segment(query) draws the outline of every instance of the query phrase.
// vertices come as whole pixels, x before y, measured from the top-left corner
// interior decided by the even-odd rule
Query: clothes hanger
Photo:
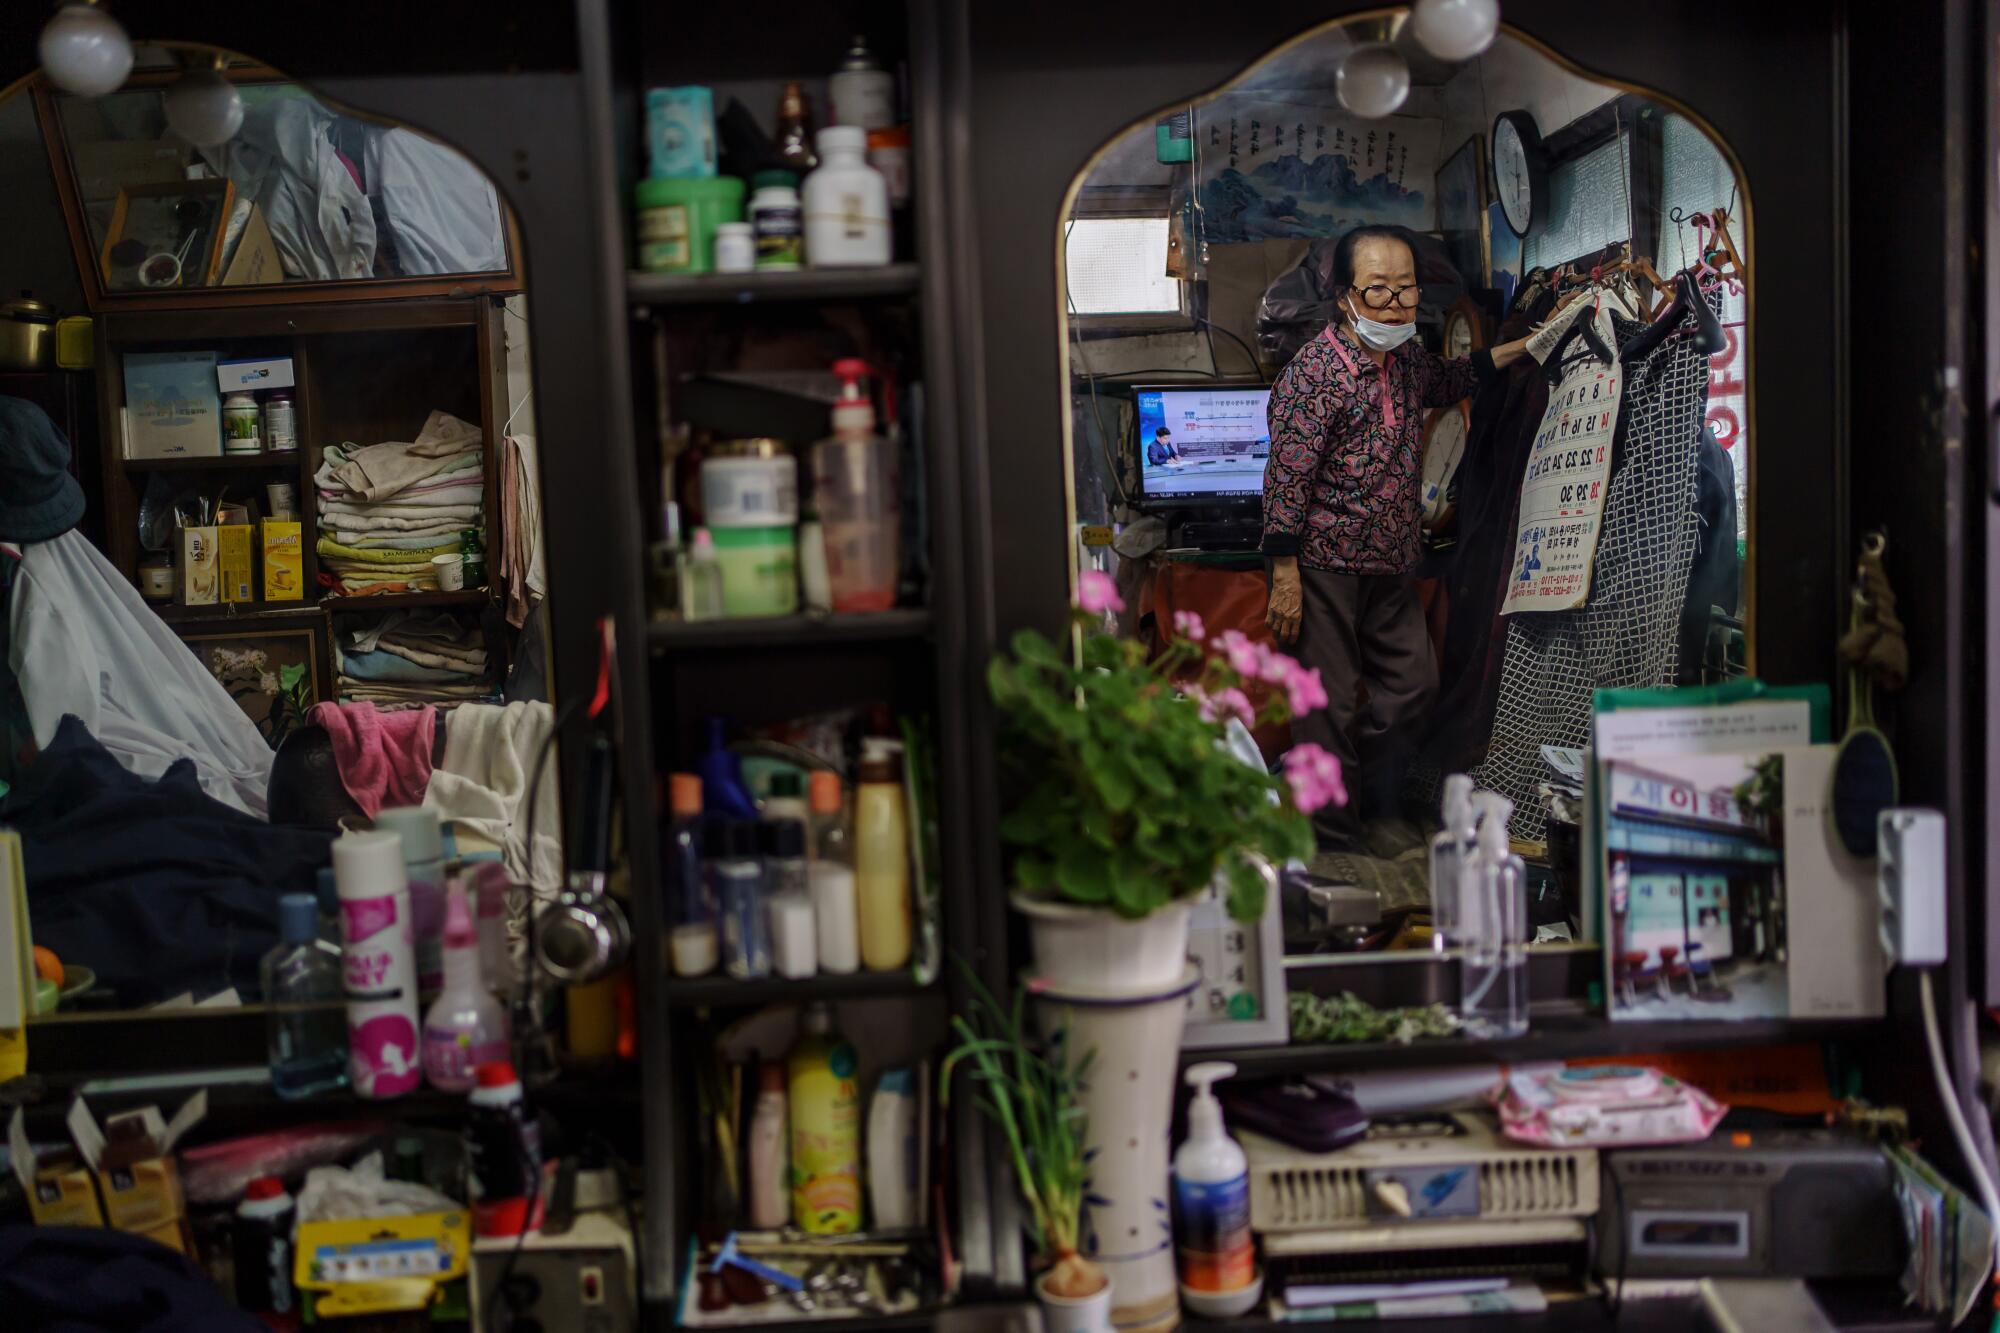
[[[1662,315],[1628,342],[1621,351],[1620,360],[1629,365],[1642,360],[1671,336],[1680,331],[1691,315],[1696,349],[1704,356],[1712,356],[1726,348],[1727,339],[1713,311],[1700,291],[1694,269],[1684,270],[1676,276],[1677,299]]]

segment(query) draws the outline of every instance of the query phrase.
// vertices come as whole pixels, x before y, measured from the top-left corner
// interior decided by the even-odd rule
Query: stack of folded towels
[[[384,442],[360,448],[350,443],[325,449],[315,480],[318,496],[318,553],[320,569],[335,592],[346,595],[438,589],[432,557],[462,551],[461,531],[483,528],[484,458],[480,429],[446,413],[434,410],[414,442]]]
[[[484,640],[475,618],[460,618],[447,611],[425,614],[394,612],[385,617],[339,616],[334,637],[339,702],[372,702],[380,709],[432,704],[445,709],[472,701],[499,702]]]

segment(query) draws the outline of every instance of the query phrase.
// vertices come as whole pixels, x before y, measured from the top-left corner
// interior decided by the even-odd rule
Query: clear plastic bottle
[[[281,1098],[296,1099],[343,1088],[348,1082],[347,1018],[340,1003],[343,998],[342,950],[319,937],[318,904],[313,894],[285,894],[279,902],[280,941],[260,962],[260,978],[267,1009],[267,1045],[273,1088]]]
[[[772,963],[763,872],[758,853],[757,823],[745,820],[711,821],[706,838],[707,869],[721,917],[723,966],[730,976],[747,979],[769,977]]]
[[[1519,1036],[1528,1030],[1526,949],[1527,917],[1525,864],[1509,850],[1508,825],[1513,803],[1495,792],[1474,792],[1472,802],[1480,817],[1474,850],[1461,867],[1461,1014],[1468,1036],[1487,1039]]]
[[[505,1008],[486,986],[481,973],[479,940],[461,880],[453,879],[448,882],[442,959],[445,979],[443,989],[426,1012],[422,1036],[422,1059],[426,1079],[440,1091],[463,1092],[473,1088],[477,1066],[508,1058],[508,1026]]]
[[[868,365],[856,358],[835,361],[832,370],[841,381],[840,401],[832,411],[833,435],[814,446],[815,495],[822,528],[831,607],[836,613],[890,610],[895,604],[898,567],[899,488],[895,447],[891,440],[877,432],[875,412],[865,387]]]
[[[1473,780],[1465,774],[1452,774],[1445,779],[1442,809],[1443,827],[1429,842],[1429,864],[1434,950],[1440,952],[1457,945],[1459,930],[1459,871],[1465,856],[1472,850],[1474,835],[1472,800]]]
[[[723,589],[722,570],[711,533],[705,527],[695,529],[690,549],[683,558],[684,564],[679,582],[683,616],[686,621],[714,620],[723,616]]]
[[[699,977],[714,971],[719,958],[717,904],[702,866],[702,784],[697,774],[677,773],[670,775],[670,819],[663,837],[663,878],[667,888],[671,965],[676,976]]]
[[[865,740],[857,790],[855,833],[858,929],[862,964],[871,971],[893,970],[908,965],[912,944],[908,833],[900,757],[894,741],[873,736]]]
[[[772,936],[774,968],[779,976],[794,979],[809,977],[817,972],[817,946],[809,884],[806,829],[802,821],[794,819],[765,820],[760,829],[769,928]]]
[[[820,970],[835,974],[851,974],[860,968],[854,859],[840,777],[834,773],[821,770],[810,775],[811,839],[810,883],[813,900]]]

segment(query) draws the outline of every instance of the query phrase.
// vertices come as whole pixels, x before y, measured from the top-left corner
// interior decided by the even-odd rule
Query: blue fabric
[[[373,681],[470,683],[480,679],[479,674],[425,666],[397,654],[378,649],[367,653],[341,653],[340,673],[354,680]]]
[[[12,1333],[267,1333],[262,1321],[235,1307],[211,1278],[183,1256],[145,1237],[114,1230],[27,1226],[0,1227],[0,1308],[6,1312],[0,1323]]]
[[[126,771],[73,715],[61,721],[55,737],[0,803],[0,823],[20,831],[34,938],[66,961],[91,967],[124,1006],[148,1003],[189,990],[202,997],[234,984],[247,996],[256,995],[258,961],[276,944],[278,900],[286,892],[314,892],[318,868],[330,864],[330,833],[270,824],[214,800],[201,790],[191,761],[177,761],[155,783]]]

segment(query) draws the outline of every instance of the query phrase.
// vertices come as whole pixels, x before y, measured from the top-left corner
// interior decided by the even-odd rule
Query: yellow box
[[[109,1117],[101,1129],[82,1098],[73,1103],[67,1121],[73,1140],[94,1174],[108,1224],[115,1229],[145,1235],[184,1254],[192,1253],[185,1217],[185,1202],[174,1146],[207,1113],[206,1092],[196,1092],[168,1122],[153,1105]]]
[[[178,605],[187,606],[213,605],[219,602],[219,569],[215,528],[211,526],[192,526],[175,529],[175,600]]]
[[[302,539],[302,523],[297,520],[282,520],[266,518],[262,522],[262,539],[264,570],[264,598],[268,601],[301,600],[305,597]]]
[[[91,1172],[86,1164],[75,1160],[66,1165],[41,1166],[27,1137],[24,1111],[17,1107],[11,1120],[8,1134],[10,1163],[28,1200],[31,1217],[38,1226],[104,1227],[105,1223]]]
[[[252,552],[253,532],[248,524],[219,526],[216,530],[220,577],[220,600],[225,603],[247,603],[257,600]]]
[[[438,1285],[465,1276],[472,1252],[469,1213],[457,1210],[450,1212],[318,1221],[299,1224],[294,1251],[294,1281],[299,1290],[318,1294],[311,1308],[319,1318],[424,1310],[435,1301]]]

